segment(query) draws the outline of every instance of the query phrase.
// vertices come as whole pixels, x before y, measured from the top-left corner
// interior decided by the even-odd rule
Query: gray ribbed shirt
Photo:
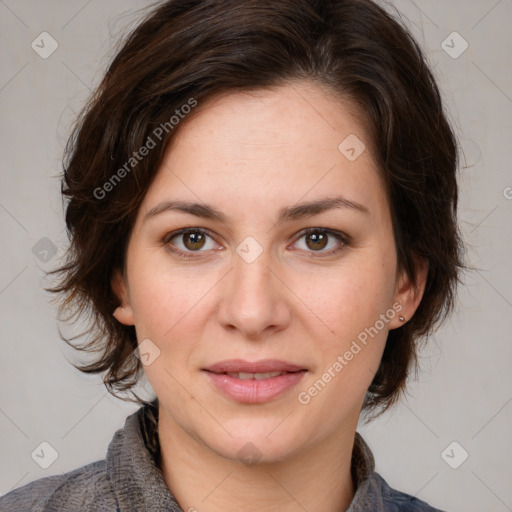
[[[109,445],[106,458],[66,473],[42,478],[15,489],[0,498],[0,512],[183,512],[166,485],[159,467],[160,453],[157,431],[158,411],[155,400],[127,417],[124,427],[116,432]],[[352,472],[356,488],[355,496],[346,512],[443,512],[407,494],[392,489],[374,469],[374,459],[370,449],[360,435],[356,433],[352,461]]]

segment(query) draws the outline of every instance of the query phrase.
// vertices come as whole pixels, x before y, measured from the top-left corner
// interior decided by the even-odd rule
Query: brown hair
[[[369,0],[170,0],[154,6],[148,16],[130,33],[115,56],[102,81],[79,118],[66,147],[61,194],[67,199],[65,220],[71,242],[63,265],[52,272],[61,275],[60,283],[49,291],[61,293],[59,314],[67,313],[66,320],[87,316],[90,322],[88,330],[66,341],[88,336],[86,345],[73,345],[80,350],[101,352],[101,356],[92,363],[76,367],[87,373],[105,372],[104,382],[110,393],[131,390],[138,403],[144,402],[132,390],[142,372],[142,363],[132,354],[138,345],[134,327],[122,325],[111,315],[119,303],[110,285],[114,269],[123,269],[126,245],[140,204],[154,177],[165,150],[175,131],[171,116],[183,118],[184,105],[201,102],[219,93],[269,87],[300,79],[322,85],[357,106],[367,121],[373,154],[385,180],[391,209],[399,267],[415,282],[414,256],[428,260],[429,268],[425,292],[416,313],[403,327],[390,331],[381,364],[368,391],[364,406],[369,411],[386,410],[404,389],[409,370],[416,367],[418,344],[453,309],[455,292],[461,269],[462,244],[457,225],[457,144],[445,114],[437,85],[421,50],[401,21]],[[141,158],[133,159],[159,128],[163,128],[159,142]]]

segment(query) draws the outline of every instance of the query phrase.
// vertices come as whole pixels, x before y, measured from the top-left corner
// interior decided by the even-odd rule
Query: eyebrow
[[[365,214],[369,214],[368,208],[363,205],[340,196],[339,197],[325,198],[314,201],[301,203],[280,209],[278,214],[277,225],[286,221],[291,221],[313,216],[332,209],[345,208],[351,209]],[[201,218],[214,220],[229,225],[230,221],[225,214],[211,205],[204,203],[199,203],[175,200],[160,203],[148,211],[144,218],[144,222],[160,214],[170,211],[179,211],[193,215]]]

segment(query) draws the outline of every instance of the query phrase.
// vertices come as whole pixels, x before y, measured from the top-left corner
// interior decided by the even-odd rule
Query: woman
[[[139,409],[114,436],[105,459],[61,475],[39,479],[0,498],[1,510],[162,511],[436,511],[426,503],[392,488],[375,472],[372,453],[355,429],[362,411],[373,418],[398,400],[415,360],[418,340],[433,330],[452,308],[461,262],[461,243],[457,226],[457,147],[433,77],[417,44],[399,22],[370,0],[218,1],[172,1],[159,4],[124,42],[82,116],[67,146],[62,191],[67,200],[66,221],[71,241],[66,263],[60,269],[61,312],[79,317],[92,312],[87,350],[101,349],[101,357],[81,370],[102,373],[110,393],[131,390],[144,371],[157,397]]]

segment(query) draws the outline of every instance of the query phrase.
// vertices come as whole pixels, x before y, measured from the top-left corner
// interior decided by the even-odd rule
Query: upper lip
[[[231,359],[219,362],[205,368],[204,370],[216,373],[236,373],[240,372],[249,373],[259,373],[274,372],[278,371],[283,372],[293,372],[303,370],[306,368],[287,362],[274,359],[269,359],[252,362],[239,359]]]

